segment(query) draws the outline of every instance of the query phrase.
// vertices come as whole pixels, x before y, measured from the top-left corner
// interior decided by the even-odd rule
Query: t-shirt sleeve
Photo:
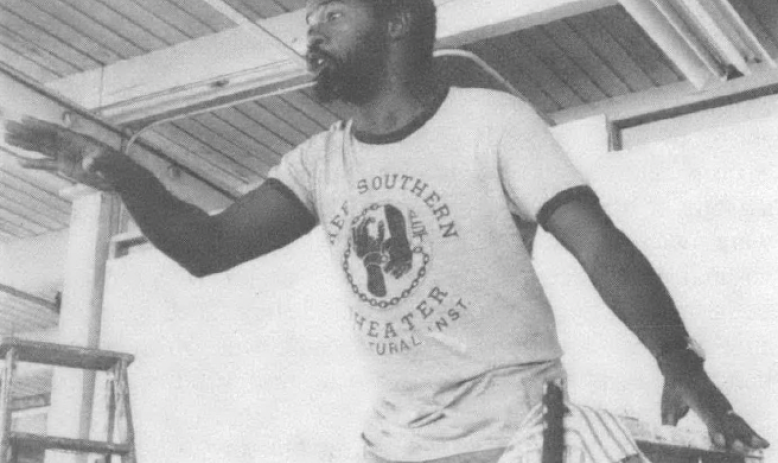
[[[545,204],[562,192],[586,185],[586,181],[574,166],[560,145],[552,135],[547,125],[529,105],[520,103],[516,110],[506,119],[504,129],[497,145],[498,163],[502,185],[509,202],[512,212],[527,220],[538,221],[538,215]]]
[[[312,158],[311,139],[298,146],[283,156],[280,162],[269,171],[268,178],[278,180],[284,185],[299,199],[302,204],[314,217],[318,217],[316,209],[316,203],[315,160]]]

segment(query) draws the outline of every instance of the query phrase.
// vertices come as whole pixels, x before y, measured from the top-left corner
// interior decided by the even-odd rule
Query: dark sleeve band
[[[548,221],[555,211],[564,205],[574,201],[594,202],[598,203],[599,199],[593,189],[587,185],[582,185],[562,191],[553,197],[543,205],[537,215],[537,221],[546,231]]]

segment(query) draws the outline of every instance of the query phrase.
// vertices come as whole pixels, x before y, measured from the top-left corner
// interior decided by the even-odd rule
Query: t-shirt
[[[585,183],[532,107],[512,96],[491,90],[451,88],[435,113],[400,139],[356,139],[350,122],[340,122],[291,151],[269,175],[289,187],[322,225],[346,291],[354,334],[375,375],[378,391],[363,437],[371,451],[387,459],[415,461],[505,446],[531,405],[525,391],[527,365],[556,360],[561,356],[552,313],[511,214],[534,222],[543,206],[559,193]]]

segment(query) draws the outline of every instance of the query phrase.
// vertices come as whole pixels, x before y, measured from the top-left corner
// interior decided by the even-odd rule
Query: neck
[[[370,100],[356,107],[353,119],[353,126],[356,131],[372,135],[381,135],[391,133],[401,129],[413,121],[435,103],[437,95],[440,90],[432,78],[390,78]]]

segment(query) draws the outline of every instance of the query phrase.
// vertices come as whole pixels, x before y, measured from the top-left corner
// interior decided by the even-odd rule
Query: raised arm
[[[590,195],[577,195],[575,199],[552,206],[547,216],[539,219],[545,228],[567,249],[577,258],[606,304],[638,337],[655,357],[665,378],[662,417],[666,424],[675,424],[691,407],[706,424],[713,440],[717,445],[739,451],[765,448],[769,444],[754,432],[742,418],[735,414],[730,403],[710,379],[703,368],[703,359],[690,346],[690,339],[671,297],[647,259],[621,231],[617,229],[600,205],[592,192]]]
[[[270,180],[240,199],[220,213],[212,216],[200,209],[173,196],[152,173],[104,143],[55,124],[30,118],[21,122],[7,121],[5,141],[10,145],[44,154],[45,158],[24,163],[25,167],[56,171],[76,181],[104,190],[113,189],[118,193],[143,232],[155,246],[197,277],[223,271],[286,245],[311,230],[316,220],[290,190],[278,181]]]

